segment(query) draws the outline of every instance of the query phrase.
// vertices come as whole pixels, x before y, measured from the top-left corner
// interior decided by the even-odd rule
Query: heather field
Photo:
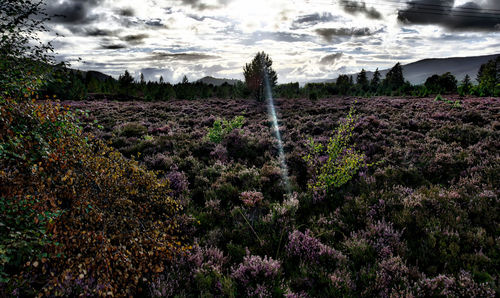
[[[500,297],[500,56],[499,51],[500,1],[357,0],[343,1],[145,0],[134,6],[131,1],[99,0],[1,0],[0,5],[0,297]]]
[[[275,103],[291,188],[287,190],[279,160],[279,150],[265,103],[252,100],[211,99],[157,102],[69,101],[61,103],[81,111],[84,130],[107,142],[126,156],[136,160],[169,181],[172,195],[183,207],[183,212],[191,218],[179,227],[192,248],[177,256],[146,285],[148,294],[154,296],[284,296],[290,297],[361,296],[494,296],[499,294],[500,242],[500,188],[500,98],[450,97],[444,99],[381,97],[366,98],[340,97],[314,100],[304,99],[277,99]],[[314,167],[329,158],[309,144],[326,145],[341,124],[352,123],[352,135],[343,146],[341,154],[351,153],[363,160],[358,171],[346,171],[348,179],[328,185],[329,192],[319,192],[316,182],[322,179]],[[349,118],[351,107],[356,111]]]

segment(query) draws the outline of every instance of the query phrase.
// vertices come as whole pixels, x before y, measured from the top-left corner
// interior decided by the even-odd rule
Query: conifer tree
[[[244,74],[245,80],[247,87],[258,101],[262,101],[265,99],[264,92],[265,82],[264,80],[266,76],[269,81],[269,85],[272,89],[277,83],[277,76],[276,72],[272,68],[272,61],[268,55],[263,52],[258,52],[255,56],[251,63],[245,65],[244,70]]]

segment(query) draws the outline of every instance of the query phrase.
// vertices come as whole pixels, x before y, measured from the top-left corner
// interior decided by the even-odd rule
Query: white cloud
[[[305,82],[323,78],[335,78],[342,72],[355,72],[363,68],[370,70],[389,67],[400,61],[404,63],[426,58],[491,54],[498,52],[499,32],[479,32],[473,33],[447,32],[439,26],[407,26],[397,22],[397,11],[393,4],[375,8],[382,14],[382,19],[371,19],[364,14],[351,15],[347,13],[334,1],[244,0],[144,0],[131,8],[129,0],[103,0],[91,10],[92,15],[100,16],[85,24],[71,25],[64,23],[52,23],[53,30],[66,35],[57,39],[56,50],[61,58],[73,61],[74,68],[98,70],[117,76],[126,69],[133,73],[148,72],[147,78],[154,79],[162,75],[166,80],[179,81],[185,74],[192,80],[208,75],[242,79],[242,66],[251,60],[255,53],[262,50],[268,53],[274,61],[273,67],[277,70],[280,83],[295,81]],[[328,66],[321,63],[322,58],[337,53],[345,53]],[[153,53],[160,52],[173,54],[166,60],[149,59]],[[366,30],[364,34],[347,34],[337,38],[334,34]],[[329,38],[325,39],[318,32],[327,32]],[[44,35],[44,39],[51,40],[54,36]],[[318,31],[325,28],[336,30]],[[76,61],[81,56],[82,62]]]

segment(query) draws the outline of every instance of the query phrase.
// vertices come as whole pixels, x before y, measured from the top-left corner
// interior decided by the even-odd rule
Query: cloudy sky
[[[259,51],[266,51],[274,61],[273,68],[277,71],[279,83],[296,81],[303,82],[337,77],[340,73],[353,73],[363,68],[370,70],[389,68],[397,62],[407,63],[426,58],[486,55],[500,53],[500,0],[374,0],[358,1],[336,0],[148,0],[133,1],[117,0],[47,0],[46,11],[54,16],[50,24],[52,31],[43,37],[52,41],[59,59],[70,62],[73,68],[98,70],[116,77],[127,69],[137,78],[142,72],[147,80],[156,80],[162,75],[166,81],[177,82],[185,75],[192,81],[208,75],[221,78],[243,78],[242,67]],[[56,33],[63,35],[54,39]]]

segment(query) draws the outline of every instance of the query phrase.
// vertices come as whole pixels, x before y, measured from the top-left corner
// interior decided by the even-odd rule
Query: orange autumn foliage
[[[181,229],[188,221],[180,212],[182,207],[172,198],[168,180],[158,178],[158,173],[146,170],[133,160],[129,160],[103,143],[83,134],[78,125],[76,116],[60,105],[51,103],[25,102],[3,99],[0,109],[0,142],[1,146],[0,196],[7,202],[30,208],[17,210],[16,216],[23,215],[38,225],[43,225],[43,238],[47,240],[39,249],[40,254],[18,256],[14,250],[10,253],[23,259],[22,265],[7,264],[4,270],[10,277],[11,286],[22,284],[25,289],[44,295],[74,295],[84,293],[94,295],[135,295],[146,290],[147,283],[154,275],[163,271],[166,263],[177,253],[187,249]]]

